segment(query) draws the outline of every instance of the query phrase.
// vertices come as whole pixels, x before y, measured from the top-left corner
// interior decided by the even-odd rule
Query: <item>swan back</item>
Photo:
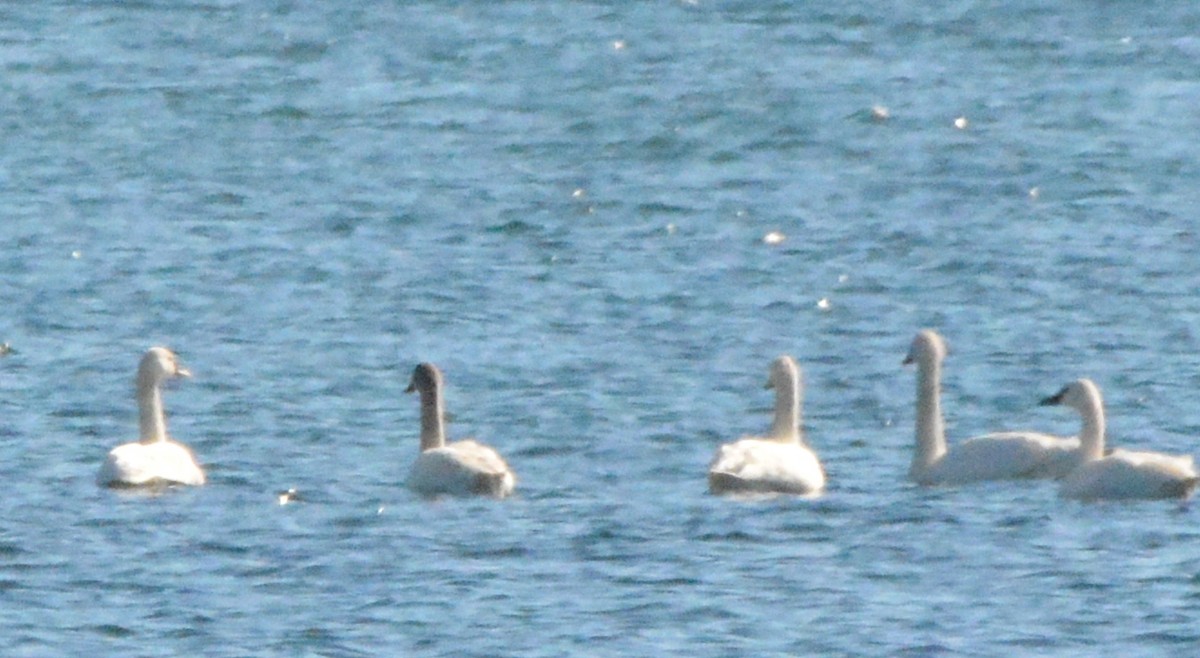
[[[500,498],[510,495],[515,489],[516,477],[500,455],[492,448],[471,440],[463,440],[422,452],[410,471],[407,483],[410,488],[424,495],[482,495]]]
[[[97,477],[97,482],[102,486],[125,487],[136,487],[177,484],[199,486],[207,481],[203,470],[199,467],[191,450],[182,444],[172,441],[158,441],[150,443],[132,442],[116,447],[110,452]]]
[[[715,494],[772,493],[786,493],[804,495],[818,495],[825,487],[825,473],[816,454],[805,445],[750,438],[746,438],[720,447],[710,466],[708,476],[710,492]]]
[[[1060,490],[1060,496],[1087,501],[1184,498],[1191,495],[1200,480],[1191,456],[1120,450],[1114,450],[1110,455],[1084,463],[1063,480]]]

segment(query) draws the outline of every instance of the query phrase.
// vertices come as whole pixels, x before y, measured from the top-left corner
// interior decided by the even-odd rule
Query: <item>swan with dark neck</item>
[[[1116,450],[1105,456],[1105,416],[1100,388],[1088,379],[1078,379],[1043,401],[1044,405],[1062,405],[1075,409],[1085,419],[1081,436],[1081,462],[1060,484],[1060,496],[1087,501],[1108,500],[1183,498],[1190,496],[1200,480],[1191,455],[1170,455],[1156,452]]]
[[[442,375],[439,369],[432,364],[420,364],[414,371],[406,392],[419,394],[420,408],[420,451],[443,447],[445,443],[444,405],[442,387]]]
[[[432,363],[420,363],[414,370],[407,391],[419,393],[421,414],[420,437],[420,452],[409,473],[407,485],[415,491],[425,496],[448,495],[484,495],[499,498],[506,497],[514,491],[516,479],[510,467],[494,449],[471,439],[447,443],[445,433],[443,390],[443,378],[440,370]]]

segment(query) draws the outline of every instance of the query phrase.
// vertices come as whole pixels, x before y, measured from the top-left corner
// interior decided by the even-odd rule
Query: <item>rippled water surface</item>
[[[11,3],[0,10],[0,336],[17,350],[0,361],[0,629],[5,655],[344,656],[1191,655],[1200,644],[1200,537],[1194,508],[1168,503],[1082,505],[1059,500],[1049,481],[924,490],[903,481],[913,443],[913,374],[899,364],[916,329],[934,325],[949,338],[945,399],[951,441],[1002,427],[1074,433],[1072,414],[1035,403],[1077,376],[1091,376],[1105,389],[1112,443],[1193,454],[1200,431],[1200,185],[1200,8],[1175,2],[847,3],[722,2],[520,3],[370,3],[354,9],[300,2]],[[805,428],[828,468],[831,488],[820,500],[727,501],[705,494],[704,469],[718,444],[769,425],[768,362],[787,351],[806,369]],[[193,447],[210,473],[208,486],[152,496],[98,490],[92,479],[107,449],[136,435],[132,379],[139,353],[154,343],[173,346],[197,376],[166,393],[173,434]],[[416,449],[417,402],[402,392],[413,364],[425,359],[444,368],[453,436],[475,435],[501,449],[519,474],[519,496],[507,501],[418,499],[401,486]],[[292,487],[301,500],[280,506],[276,494]]]

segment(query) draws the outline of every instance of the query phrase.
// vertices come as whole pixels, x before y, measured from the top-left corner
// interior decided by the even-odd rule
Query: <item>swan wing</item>
[[[744,439],[721,446],[709,467],[709,490],[716,494],[729,493],[766,492],[789,493],[806,495],[819,493],[825,486],[825,474],[816,454],[804,444],[786,443],[757,439]]]
[[[143,454],[145,446],[140,443],[135,442],[119,445],[110,451],[101,467],[97,477],[97,483],[103,486],[122,485],[137,485],[144,484],[153,479],[153,475],[148,468],[148,463]]]
[[[168,482],[189,485],[203,485],[206,480],[205,475],[197,463],[191,450],[183,444],[173,441],[161,441],[148,446],[158,474],[158,478]]]
[[[408,485],[416,491],[425,495],[449,494],[454,495],[489,495],[495,497],[505,497],[514,491],[516,478],[509,466],[495,450],[478,442],[467,440],[424,451],[418,457],[409,474]]]
[[[1070,458],[1064,454],[1070,444],[1063,445],[1064,438],[1029,432],[1003,432],[971,438],[953,447],[930,471],[926,479],[939,484],[959,484],[983,481],[1045,477],[1053,477],[1052,466],[1055,457],[1065,460]]]
[[[1065,477],[1075,470],[1083,461],[1083,456],[1080,449],[1081,445],[1078,437],[1063,438],[1047,436],[1045,457],[1035,476],[1040,478],[1055,479],[1060,479]]]
[[[1085,500],[1113,500],[1183,498],[1190,495],[1200,480],[1191,457],[1149,452],[1116,450],[1104,458],[1083,464],[1064,480],[1060,492],[1061,496]]]
[[[205,483],[205,475],[197,464],[191,451],[184,445],[171,441],[162,441],[146,444],[133,442],[120,445],[110,451],[97,476],[97,482],[103,486],[140,486],[168,484],[200,485]]]

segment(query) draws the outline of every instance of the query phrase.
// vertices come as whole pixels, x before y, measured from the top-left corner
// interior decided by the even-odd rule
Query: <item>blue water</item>
[[[913,443],[913,377],[899,364],[919,327],[938,327],[950,342],[945,398],[951,441],[1002,427],[1074,433],[1073,414],[1035,403],[1077,376],[1092,376],[1105,390],[1112,443],[1194,454],[1200,429],[1200,185],[1200,8],[1178,2],[838,3],[730,2],[585,3],[369,3],[357,9],[293,2],[10,4],[0,10],[0,337],[18,351],[0,361],[0,634],[4,656],[636,656],[998,656],[1191,655],[1200,644],[1200,537],[1194,509],[1169,502],[1087,505],[1061,501],[1048,481],[925,490],[903,480]],[[728,501],[705,494],[704,468],[718,444],[769,425],[768,363],[787,351],[806,369],[806,427],[831,476],[821,500]],[[196,376],[166,394],[173,434],[193,447],[210,474],[208,486],[148,497],[97,489],[92,479],[108,448],[135,437],[132,374],[142,350],[157,343],[174,347]],[[417,401],[401,392],[420,359],[444,368],[453,436],[475,435],[499,448],[519,473],[519,496],[508,501],[418,499],[400,485],[416,450]],[[302,500],[281,507],[276,494],[292,487]]]

